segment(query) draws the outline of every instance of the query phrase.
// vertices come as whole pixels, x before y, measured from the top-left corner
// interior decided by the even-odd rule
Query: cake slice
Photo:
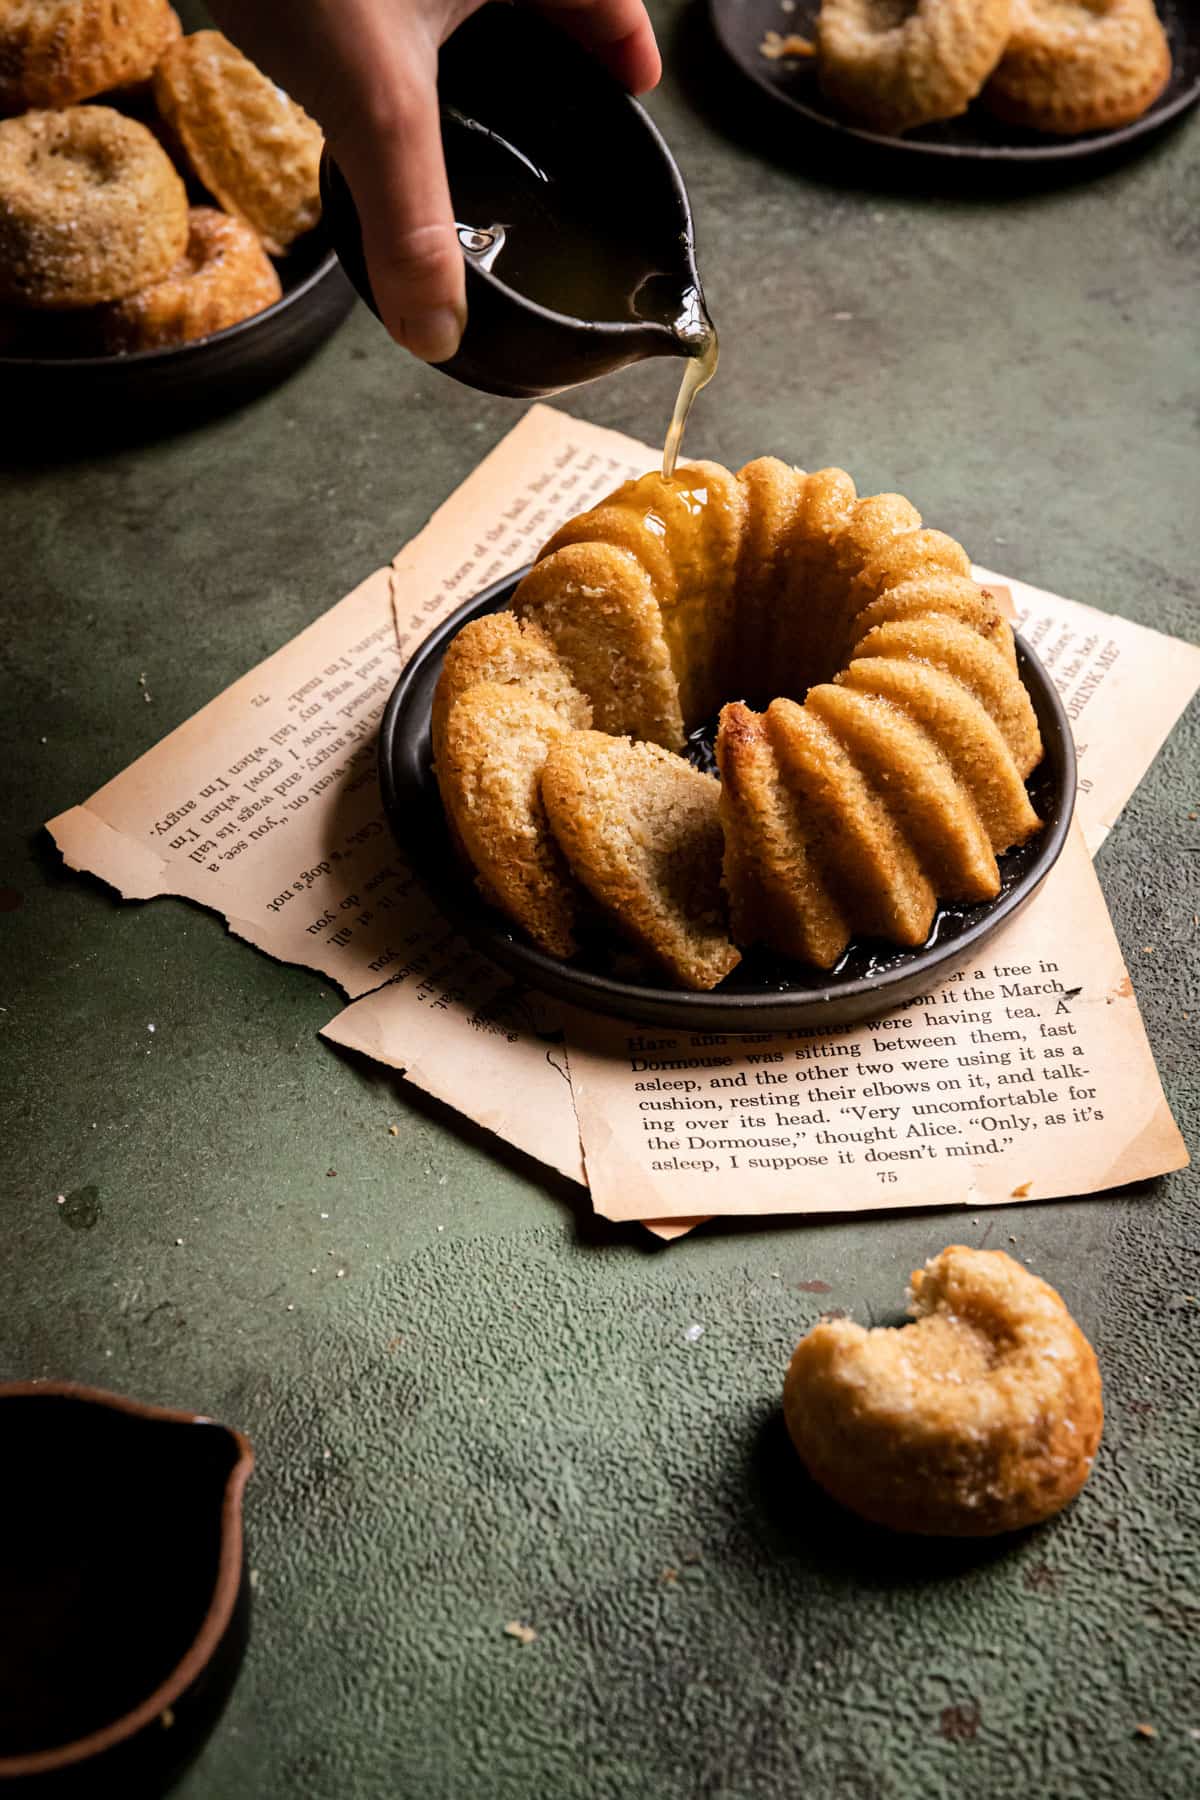
[[[547,753],[572,730],[558,711],[518,685],[476,683],[456,700],[445,722],[436,776],[452,829],[476,871],[482,894],[521,927],[546,954],[567,958],[575,952],[576,891],[548,827],[540,793],[540,781]]]
[[[648,572],[629,551],[618,546],[581,542],[567,544],[537,563],[517,588],[511,605],[516,616],[542,629],[576,686],[589,695],[596,729],[615,734],[627,733],[681,750],[686,740],[678,683],[673,671],[658,601]]]
[[[549,749],[542,777],[542,796],[552,832],[575,875],[621,932],[683,988],[713,989],[741,960],[728,935],[720,883],[723,842],[719,814],[719,783],[659,746],[587,730],[562,734]]]
[[[432,708],[432,737],[435,766],[441,759],[446,723],[455,703],[472,687],[486,682],[502,686],[516,685],[554,710],[572,727],[585,728],[592,724],[591,704],[574,686],[551,641],[534,621],[519,621],[510,611],[502,611],[471,620],[459,631],[448,646],[435,691]]]

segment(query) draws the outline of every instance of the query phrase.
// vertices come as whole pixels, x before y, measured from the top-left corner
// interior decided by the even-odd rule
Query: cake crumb
[[[665,1584],[674,1584],[678,1582],[679,1577],[679,1573],[677,1569],[668,1565],[662,1569],[660,1577],[661,1581]]]
[[[1011,1197],[1016,1198],[1021,1198],[1028,1197],[1031,1191],[1033,1185],[1032,1180],[1028,1180],[1023,1183],[1011,1191]],[[1009,1241],[1016,1241],[1014,1238]]]
[[[759,52],[765,59],[775,61],[793,58],[814,58],[817,53],[815,44],[809,39],[799,34],[791,33],[785,35],[773,30],[767,30],[759,47]]]
[[[1145,1722],[1138,1722],[1134,1728],[1135,1735],[1145,1739],[1152,1739],[1156,1738],[1158,1734],[1156,1729],[1152,1724]]]
[[[536,1630],[527,1624],[514,1620],[504,1624],[503,1633],[524,1645],[530,1645],[537,1640],[538,1634]]]

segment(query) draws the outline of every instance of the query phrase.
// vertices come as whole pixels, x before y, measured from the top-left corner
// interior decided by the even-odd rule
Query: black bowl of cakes
[[[213,403],[281,378],[332,331],[353,305],[352,293],[322,233],[318,175],[323,136],[314,121],[218,31],[185,33],[167,0],[131,0],[120,8],[101,0],[82,5],[63,2],[0,16],[0,380],[10,404],[38,407],[43,425],[53,402],[179,402],[187,393]]]

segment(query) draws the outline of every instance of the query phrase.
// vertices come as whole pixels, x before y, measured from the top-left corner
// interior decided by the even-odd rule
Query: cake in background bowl
[[[290,287],[309,284],[314,259],[305,248],[320,220],[318,173],[322,137],[314,121],[217,31],[183,35],[175,12],[162,0],[0,1],[0,110],[12,114],[0,123],[0,358],[34,361],[106,358],[193,345],[254,318],[280,301]],[[328,311],[331,325],[347,310],[340,297]],[[326,251],[327,273],[341,279]]]

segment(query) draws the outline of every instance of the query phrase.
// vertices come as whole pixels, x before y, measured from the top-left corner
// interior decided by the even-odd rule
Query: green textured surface
[[[0,512],[4,876],[22,901],[0,915],[4,960],[0,1376],[67,1376],[202,1410],[244,1427],[259,1452],[247,1520],[258,1584],[253,1646],[226,1719],[181,1792],[187,1800],[676,1796],[1177,1796],[1200,1790],[1197,1354],[1196,1178],[1191,1172],[1135,1193],[947,1219],[937,1213],[703,1232],[666,1250],[590,1222],[583,1196],[383,1074],[316,1041],[339,1001],[328,983],[255,954],[212,917],[172,900],[132,906],[63,869],[38,824],[91,791],[390,556],[519,415],[406,361],[362,312],[298,378],[248,411],[152,447],[4,473]],[[931,197],[820,179],[831,150],[767,158],[719,129],[703,92],[672,73],[651,105],[688,175],[709,299],[723,335],[722,371],[695,416],[690,448],[732,463],[766,451],[904,491],[987,564],[1180,635],[1195,635],[1195,305],[1200,127],[1189,125],[1125,166],[1058,192]],[[1095,1478],[1075,1509],[1026,1541],[955,1550],[880,1540],[807,1496],[779,1436],[777,1400],[791,1344],[824,1307],[894,1315],[908,1270],[952,1238],[1005,1244],[1063,1290],[1100,1351],[1109,1422]],[[1195,1143],[1197,736],[1193,711],[1148,774],[1097,862],[1175,1115]],[[569,410],[653,440],[664,427],[675,371],[659,364],[569,396]],[[665,5],[657,12],[679,69],[698,46]],[[539,1630],[527,1648],[502,1634],[512,1618]]]

